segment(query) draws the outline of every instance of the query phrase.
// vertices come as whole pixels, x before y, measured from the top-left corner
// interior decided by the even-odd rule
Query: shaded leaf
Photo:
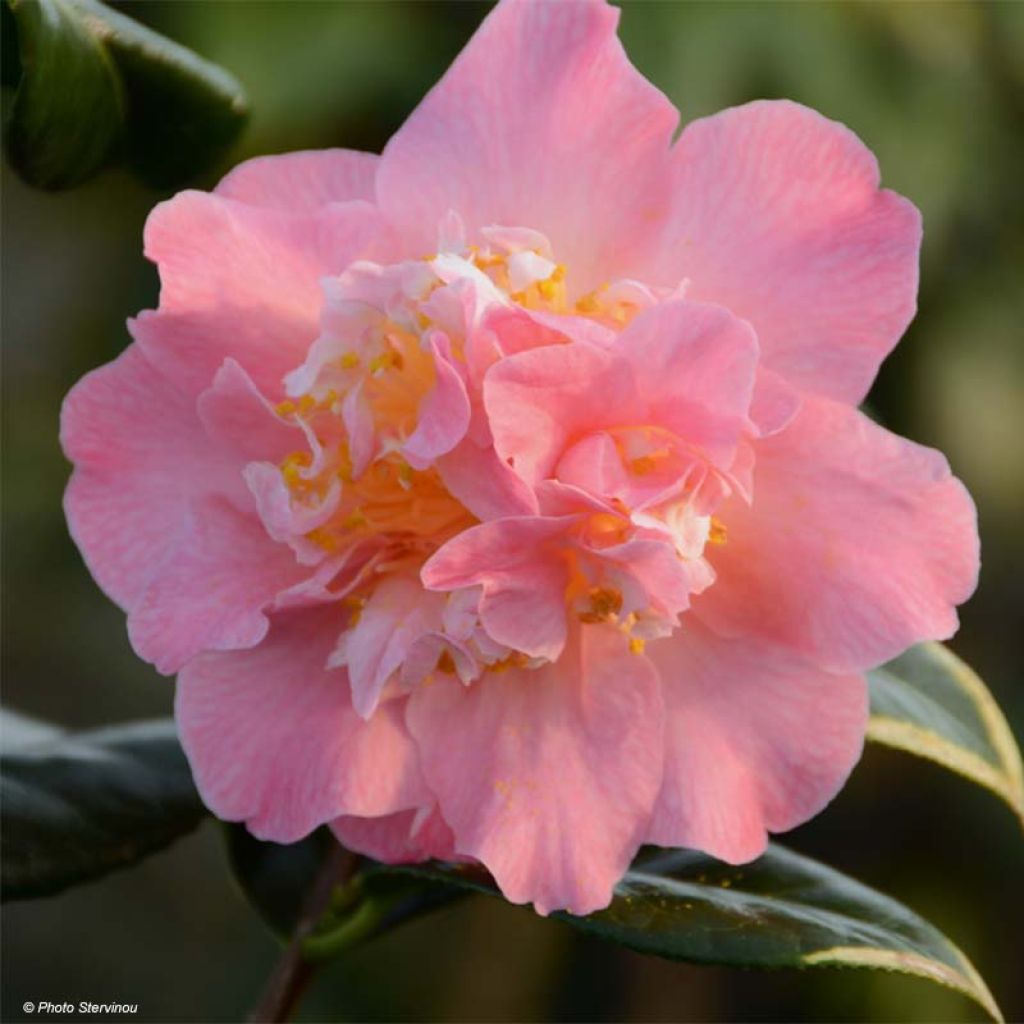
[[[922,978],[947,986],[973,999],[996,1020],[1001,1020],[998,1007],[971,963],[944,935],[906,907],[831,868],[773,844],[760,860],[737,868],[692,851],[663,851],[642,855],[619,884],[610,908],[582,918],[563,913],[551,915],[589,934],[649,954],[696,963],[765,968],[830,966],[882,969]],[[374,867],[373,872],[400,873],[501,897],[494,883],[480,870],[458,865]]]
[[[227,824],[224,830],[231,870],[244,895],[270,929],[282,940],[287,940],[293,931],[327,852],[336,841],[327,829],[321,828],[295,844],[280,844],[258,840],[241,824]]]
[[[930,759],[982,785],[1006,801],[1024,825],[1024,774],[1019,751],[1008,725],[990,692],[970,667],[939,643],[927,643],[916,647],[869,674],[871,705],[868,739]]]
[[[7,149],[12,165],[29,184],[52,189],[66,188],[85,180],[114,158],[125,159],[147,183],[159,187],[173,187],[214,164],[239,133],[247,118],[247,101],[241,86],[226,71],[96,0],[7,0],[16,24],[21,78],[6,130]]]
[[[225,831],[232,871],[248,901],[279,939],[286,942],[294,931],[325,858],[338,843],[329,830],[323,827],[299,842],[285,845],[258,840],[242,825],[228,825]],[[336,951],[366,940],[397,925],[461,897],[464,892],[451,886],[431,884],[405,874],[373,871],[358,873],[334,894],[329,912],[319,921],[316,933],[303,944],[308,960],[326,959]]]
[[[5,131],[6,150],[12,166],[28,183],[51,189],[68,188],[90,177],[104,164],[123,128],[124,102],[120,78],[104,46],[84,24],[76,8],[64,0],[8,0],[16,21],[22,76]]]
[[[73,0],[93,34],[104,43],[121,75],[127,100],[124,151],[127,160],[145,182],[156,187],[173,187],[216,163],[244,127],[248,116],[248,100],[239,82],[221,67],[95,0]]]
[[[5,751],[0,759],[0,802],[3,811],[0,838],[4,899],[22,899],[46,895],[135,863],[194,829],[207,813],[196,791],[172,721],[162,720],[129,724],[80,733],[62,733]],[[23,733],[17,724],[11,730],[5,713],[3,735]]]

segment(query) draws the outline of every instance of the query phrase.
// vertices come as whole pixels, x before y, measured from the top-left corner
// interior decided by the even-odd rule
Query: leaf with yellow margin
[[[640,856],[617,886],[609,908],[584,917],[557,912],[551,916],[593,936],[645,953],[693,963],[760,968],[850,967],[891,971],[938,983],[971,998],[996,1021],[1003,1019],[991,993],[966,956],[940,931],[905,906],[826,865],[772,843],[762,857],[747,865],[731,866],[692,850],[648,851]],[[396,874],[500,897],[500,892],[486,873],[472,865],[436,864],[398,866],[372,865],[362,880],[372,898],[375,877],[393,878]]]
[[[940,643],[927,643],[912,648],[896,659],[868,674],[872,706],[867,739],[934,761],[989,789],[1007,803],[1024,826],[1024,773],[1021,756],[1008,725],[993,697],[974,671]]]

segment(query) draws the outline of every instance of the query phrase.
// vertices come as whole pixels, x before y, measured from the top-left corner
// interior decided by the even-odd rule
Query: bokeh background
[[[1021,737],[1024,721],[1024,3],[625,3],[621,31],[631,58],[691,119],[757,97],[792,97],[850,125],[879,156],[885,184],[909,196],[923,211],[926,225],[919,315],[870,395],[871,407],[890,428],[945,450],[979,504],[984,562],[981,584],[952,646],[983,674]],[[127,342],[124,318],[157,302],[157,276],[141,255],[142,222],[160,195],[113,171],[68,194],[46,194],[26,188],[3,167],[3,550],[4,702],[16,709],[75,727],[169,713],[173,686],[136,660],[127,644],[123,617],[93,585],[66,533],[60,503],[68,471],[56,441],[62,395],[84,372],[116,355]],[[478,897],[377,941],[325,970],[302,1005],[299,1020],[558,1021],[965,1021],[980,1015],[966,1000],[921,982],[871,972],[762,974],[670,964],[601,945],[525,912]],[[142,1021],[241,1020],[276,956],[276,946],[232,885],[213,822],[197,833],[144,865],[47,900],[6,906],[3,924],[3,1020],[20,1020],[25,999],[138,1001]],[[252,122],[230,163],[255,154],[338,145],[378,151],[487,13],[487,4],[408,2],[149,2],[117,7],[230,69],[249,89]],[[835,805],[786,841],[907,902],[954,938],[976,962],[1011,1020],[1024,1019],[1024,846],[1011,814],[985,791],[908,756],[871,748]]]

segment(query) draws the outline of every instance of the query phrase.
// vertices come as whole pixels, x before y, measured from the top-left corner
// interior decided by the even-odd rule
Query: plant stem
[[[357,857],[337,844],[328,853],[311,889],[291,939],[276,963],[256,1004],[248,1018],[249,1024],[283,1024],[290,1019],[314,974],[316,967],[303,956],[303,943],[313,932],[330,903],[332,894],[336,887],[348,881],[355,869]]]

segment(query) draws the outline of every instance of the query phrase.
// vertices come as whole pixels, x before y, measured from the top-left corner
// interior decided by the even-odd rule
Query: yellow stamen
[[[629,649],[632,654],[637,655],[643,654],[645,649],[645,642],[642,638],[632,637],[629,641]]]
[[[708,543],[715,545],[723,545],[727,542],[728,536],[727,527],[716,517],[712,517],[708,537]]]
[[[623,600],[621,592],[612,587],[605,587],[595,586],[588,591],[589,609],[579,614],[580,620],[587,623],[595,623],[605,621],[617,615],[622,608]]]

